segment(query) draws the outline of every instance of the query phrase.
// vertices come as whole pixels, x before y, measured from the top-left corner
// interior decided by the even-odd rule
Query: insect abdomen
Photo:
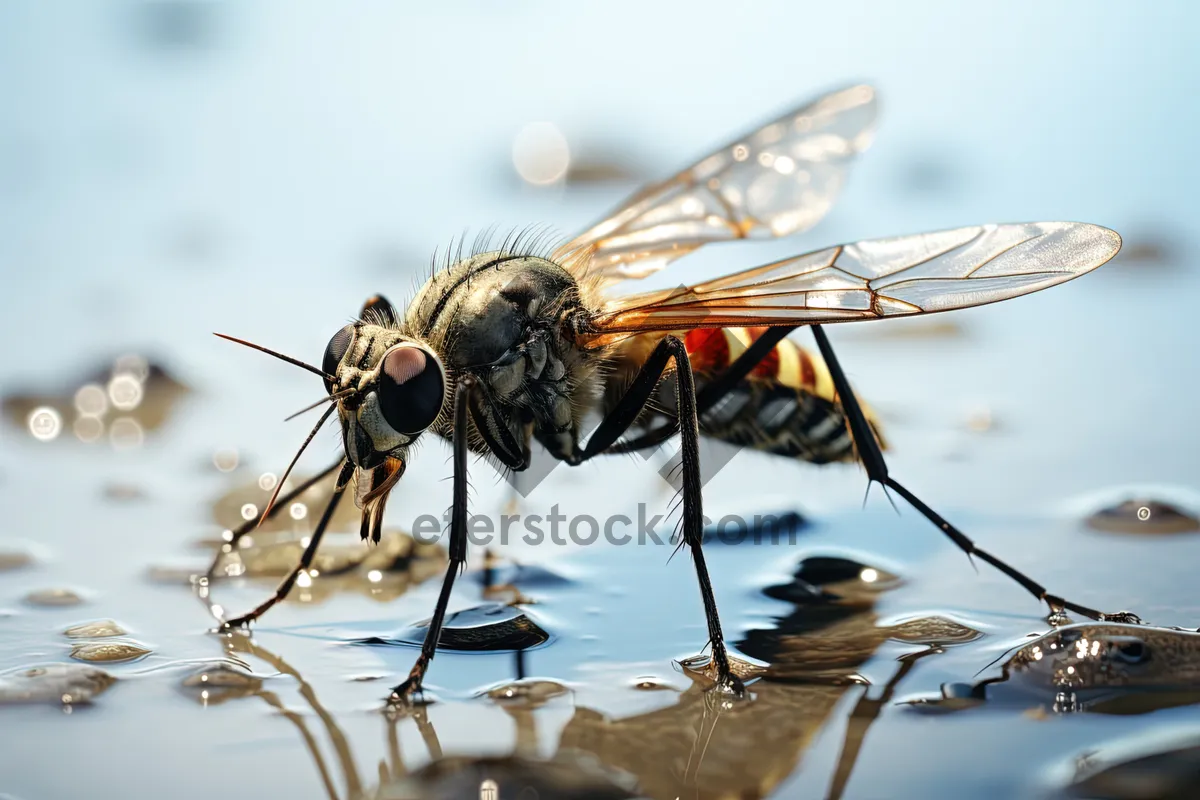
[[[785,338],[741,381],[699,420],[702,434],[735,444],[818,464],[854,459],[855,449],[841,406],[837,401],[831,376],[822,360]],[[699,390],[729,366],[766,328],[695,329],[683,335]],[[675,382],[667,379],[659,388],[657,407],[672,414],[675,407]],[[626,353],[636,360],[641,350],[649,351],[660,336],[636,336],[639,342],[627,341]],[[859,400],[882,448],[887,448],[872,411]]]

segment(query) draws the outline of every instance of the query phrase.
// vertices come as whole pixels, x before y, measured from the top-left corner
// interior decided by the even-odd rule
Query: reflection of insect
[[[468,452],[485,453],[515,472],[529,466],[531,438],[561,460],[576,465],[597,455],[656,445],[678,432],[682,440],[682,541],[691,548],[705,607],[714,666],[722,684],[741,689],[730,667],[703,554],[698,436],[704,433],[817,462],[860,457],[871,479],[892,488],[967,552],[998,568],[1052,607],[1099,618],[1104,615],[1049,594],[1043,587],[979,548],[888,474],[870,419],[854,397],[820,324],[944,311],[998,301],[1061,283],[1107,262],[1121,247],[1118,234],[1095,225],[1057,222],[981,226],[832,247],[690,286],[610,298],[603,291],[621,280],[642,278],[709,242],[786,235],[812,226],[830,207],[852,158],[869,144],[875,116],[874,91],[864,85],[829,94],[718,150],[676,176],[642,190],[603,222],[548,254],[518,235],[491,251],[462,254],[428,279],[402,317],[382,296],[369,299],[358,320],[333,335],[319,369],[251,344],[323,377],[330,404],[306,442],[336,410],[341,421],[346,457],[324,472],[339,471],[335,492],[297,566],[268,601],[226,625],[248,624],[284,597],[311,562],[334,507],[356,472],[364,538],[378,538],[385,500],[407,466],[408,448],[426,429],[452,441],[454,472],[448,569],[421,654],[395,699],[417,692],[435,650],[454,579],[466,560]],[[824,363],[783,340],[788,331],[811,325]],[[584,416],[595,409],[604,416],[585,444],[580,433]],[[617,440],[637,423],[646,429],[633,439]],[[659,388],[669,373],[674,392]],[[264,516],[287,501],[269,504]]]

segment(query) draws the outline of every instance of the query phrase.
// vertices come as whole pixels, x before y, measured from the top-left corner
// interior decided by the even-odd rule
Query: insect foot
[[[387,700],[387,710],[394,712],[433,704],[433,699],[427,695],[419,680],[410,677],[405,682],[393,689]]]
[[[759,676],[765,670],[753,663],[727,655],[723,664],[716,659],[701,654],[678,662],[684,673],[695,681],[706,685],[706,691],[741,699],[747,696],[745,681]]]

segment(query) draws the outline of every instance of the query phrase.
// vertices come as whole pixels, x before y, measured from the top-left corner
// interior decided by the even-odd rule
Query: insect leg
[[[402,702],[421,690],[421,686],[426,670],[435,653],[455,579],[466,564],[468,499],[468,399],[475,386],[475,379],[468,375],[460,379],[455,390],[453,433],[453,485],[449,555],[449,561],[441,590],[420,653],[406,680],[392,691],[390,702]]]
[[[731,671],[711,582],[701,547],[703,532],[702,484],[699,466],[699,432],[696,389],[685,345],[678,337],[668,335],[661,340],[644,364],[625,394],[592,435],[578,461],[582,461],[606,450],[636,419],[652,395],[670,360],[675,361],[682,450],[683,502],[683,541],[691,550],[705,611],[713,662],[717,669],[720,684],[731,687],[740,694],[743,688],[741,682]]]
[[[231,532],[231,537],[227,543],[231,550],[236,549],[239,541],[258,527],[260,523],[273,518],[279,514],[284,508],[288,508],[293,501],[310,488],[332,473],[341,466],[343,462],[339,460],[317,474],[303,482],[290,492],[278,498],[264,519],[260,521],[257,516],[245,522]],[[221,547],[215,556],[204,576],[210,579],[214,577],[222,555],[226,551]]]
[[[320,542],[342,496],[355,470],[354,465],[350,460],[344,461],[331,497],[310,538],[309,543],[302,554],[299,563],[280,583],[273,595],[249,613],[225,622],[223,628],[240,627],[258,619],[276,604],[286,597],[302,572],[310,567],[314,559]]]
[[[722,372],[697,393],[697,413],[700,418],[731,391],[785,338],[797,328],[793,327],[774,327],[769,329],[745,350]],[[665,442],[679,431],[677,419],[664,423],[637,437],[618,442],[608,448],[607,453],[624,453],[653,448]]]
[[[1108,615],[1094,609],[1071,602],[1059,596],[1051,594],[1040,584],[1005,562],[976,546],[974,542],[888,474],[888,469],[879,446],[826,336],[820,325],[811,325],[812,331],[825,362],[828,367],[847,420],[856,449],[871,481],[875,481],[894,490],[969,556],[975,556],[994,567],[1015,581],[1038,599],[1048,604],[1054,613],[1063,608],[1092,619],[1126,622],[1139,622],[1137,616],[1127,612]]]

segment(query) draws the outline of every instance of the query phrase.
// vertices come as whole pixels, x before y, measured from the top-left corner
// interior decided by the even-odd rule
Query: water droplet
[[[1088,527],[1106,532],[1138,534],[1168,534],[1200,531],[1200,519],[1185,509],[1168,502],[1145,497],[1135,497],[1098,511],[1086,519]]]
[[[126,662],[140,659],[151,653],[150,649],[132,641],[112,641],[110,642],[91,642],[78,644],[73,647],[70,654],[72,658],[83,661],[96,662]]]
[[[197,701],[204,705],[219,703],[228,700],[253,695],[261,689],[264,680],[256,676],[230,664],[221,663],[208,666],[185,677],[181,683],[183,690],[194,692]]]
[[[102,638],[122,636],[128,632],[114,620],[99,620],[73,626],[65,630],[64,634],[70,638]]]

